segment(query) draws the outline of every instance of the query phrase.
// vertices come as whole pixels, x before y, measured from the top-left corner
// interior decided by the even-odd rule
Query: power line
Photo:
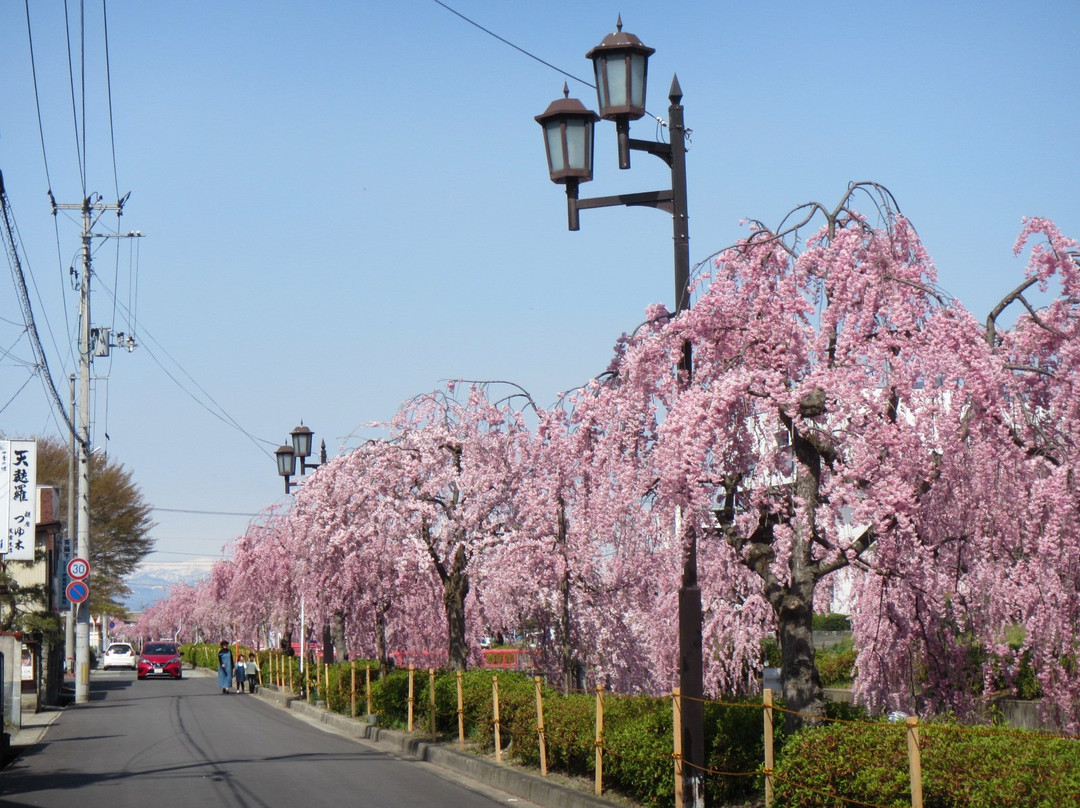
[[[0,226],[12,266],[12,273],[22,306],[25,324],[37,362],[37,370],[42,376],[56,412],[62,417],[68,428],[70,436],[76,434],[71,415],[66,410],[53,381],[35,323],[26,284],[25,278],[19,258],[12,213],[4,186],[2,172],[0,172]]]
[[[440,0],[434,0],[434,2],[466,22],[501,42],[513,48],[528,57],[565,76],[591,88],[596,89],[595,85],[550,63],[486,28],[448,5]]]
[[[45,142],[40,96],[36,68],[36,63],[30,14],[29,0],[24,0],[29,52],[30,58],[40,143],[47,186],[47,192],[55,212],[55,198],[52,191],[51,175],[47,157],[47,150]],[[58,221],[55,214],[53,218],[54,234],[57,251],[57,260],[62,276],[64,271],[64,266]],[[63,353],[59,350],[47,316],[45,321],[58,356],[63,357]],[[69,337],[69,353],[71,329],[66,306],[64,308],[65,332]],[[34,281],[35,289],[39,302],[42,302],[40,294]]]
[[[164,374],[198,405],[226,425],[231,427],[249,439],[264,454],[269,457],[271,453],[266,447],[277,447],[276,442],[257,437],[245,428],[222,407],[206,389],[194,378],[150,331],[143,326],[139,334],[145,338],[140,345]],[[150,347],[152,343],[161,351],[205,398],[206,402],[190,390],[174,373],[170,371]],[[129,317],[133,317],[131,310],[121,301],[117,299],[115,291],[102,281],[102,288],[119,308]],[[206,401],[214,406],[209,406]]]
[[[52,196],[51,183],[49,172],[44,136],[40,99],[36,70],[36,62],[34,54],[32,31],[30,19],[30,11],[29,0],[25,0],[25,9],[32,74],[37,116],[44,165],[50,198]]]
[[[79,120],[74,81],[74,68],[72,63],[71,42],[70,17],[67,0],[65,0],[64,7],[69,79],[69,83],[74,127],[75,131],[76,153],[81,183],[82,197],[86,198],[86,175],[79,129]]]
[[[245,517],[255,517],[260,515],[256,513],[234,512],[212,511],[188,509],[180,509],[151,506],[151,510],[161,512],[188,514]]]
[[[118,199],[120,197],[117,167],[111,85],[111,68],[110,64],[108,30],[106,4],[105,0],[102,0],[106,78],[108,105],[109,129],[115,191]]]

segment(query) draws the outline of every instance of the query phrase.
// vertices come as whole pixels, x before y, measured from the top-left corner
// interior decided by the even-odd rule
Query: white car
[[[137,656],[131,645],[124,643],[113,643],[108,646],[102,658],[101,667],[106,670],[110,668],[117,667],[136,669],[137,665]]]

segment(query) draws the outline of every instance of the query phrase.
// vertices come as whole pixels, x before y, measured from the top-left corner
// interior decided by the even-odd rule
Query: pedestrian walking
[[[259,664],[255,654],[251,652],[245,665],[245,670],[249,693],[255,693],[259,683],[258,680],[260,672]]]
[[[236,693],[243,693],[246,680],[245,660],[243,654],[238,653],[234,669],[236,686]]]
[[[218,683],[221,688],[223,694],[228,693],[233,677],[233,655],[227,640],[220,641],[220,649],[218,655],[219,662],[218,675]]]

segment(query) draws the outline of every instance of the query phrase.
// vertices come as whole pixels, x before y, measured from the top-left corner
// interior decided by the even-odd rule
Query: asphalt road
[[[49,728],[41,743],[27,750],[0,773],[0,805],[57,808],[162,808],[200,806],[223,808],[341,808],[346,806],[484,808],[502,805],[529,808],[532,804],[461,778],[447,775],[429,764],[393,758],[371,746],[336,735],[248,694],[222,694],[212,678],[185,676],[184,680],[136,680],[133,671],[93,672],[88,704],[66,708]]]

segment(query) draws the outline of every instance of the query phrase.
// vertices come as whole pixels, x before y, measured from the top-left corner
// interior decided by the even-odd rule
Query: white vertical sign
[[[10,456],[10,440],[0,440],[0,554],[6,555],[10,549],[10,537],[8,533],[9,518],[10,478],[9,460]]]
[[[4,560],[22,560],[33,561],[36,541],[37,475],[37,443],[32,440],[13,440],[9,442],[7,462],[8,470],[7,480],[8,488],[6,499],[8,508],[7,529],[7,548]]]

